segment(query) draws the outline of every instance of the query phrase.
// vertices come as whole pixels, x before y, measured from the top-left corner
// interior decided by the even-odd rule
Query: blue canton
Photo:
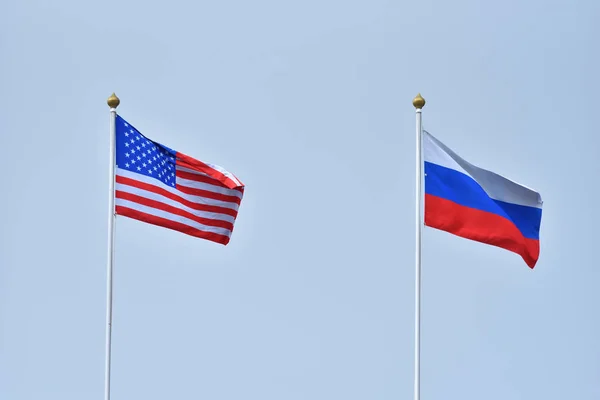
[[[176,187],[176,152],[173,150],[161,144],[148,139],[117,114],[116,121],[116,166],[121,169],[140,174],[152,178],[154,178],[167,185],[172,187]]]

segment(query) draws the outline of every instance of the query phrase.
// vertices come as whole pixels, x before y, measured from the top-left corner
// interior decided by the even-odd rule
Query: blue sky
[[[595,121],[600,88],[598,51],[600,4],[594,1],[359,1],[147,2],[136,0],[100,2],[5,0],[0,7],[0,124],[3,220],[0,231],[0,399],[102,399],[104,362],[108,133],[107,97],[114,91],[121,98],[119,113],[149,138],[234,172],[247,186],[231,243],[225,247],[124,218],[117,220],[113,344],[113,399],[143,398],[148,399],[411,399],[413,387],[414,271],[414,97],[420,91],[427,100],[423,115],[424,127],[465,159],[541,191],[544,201],[540,260],[532,272],[516,254],[424,228],[423,241],[422,399],[598,399],[600,395],[600,329],[596,309],[599,302],[596,233],[600,220],[596,211],[599,144]]]

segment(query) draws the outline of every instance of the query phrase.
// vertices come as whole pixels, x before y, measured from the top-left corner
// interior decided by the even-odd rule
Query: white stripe
[[[427,132],[423,130],[423,140],[424,160],[431,163],[455,170],[469,176],[477,182],[484,190],[490,198],[508,203],[510,203],[538,208],[542,208],[543,201],[539,193],[493,172],[478,167],[471,164],[460,157],[450,149],[437,139]]]
[[[177,170],[195,174],[207,177],[211,179],[216,179],[203,172],[196,171],[192,169],[178,165],[177,168]]]
[[[230,196],[234,196],[241,199],[243,194],[236,190],[233,190],[210,184],[187,179],[179,177],[176,177],[176,181],[177,185],[181,185],[189,188],[198,189],[209,191],[219,194]]]
[[[176,168],[178,170],[190,173],[207,177],[211,179],[216,179],[203,172],[196,171],[192,169],[178,165]]]
[[[126,207],[141,212],[175,222],[181,223],[194,228],[207,232],[215,233],[229,237],[231,236],[231,231],[224,228],[208,226],[178,215],[170,213],[123,199],[115,199],[115,205]]]
[[[233,181],[234,184],[241,188],[243,187],[243,184],[232,174],[220,167],[209,163],[203,163],[213,169],[221,173]],[[206,176],[212,179],[216,179],[211,176],[205,173],[193,170],[189,168],[183,167],[178,165],[176,169],[183,171],[200,175]]]
[[[116,190],[136,195],[148,199],[157,201],[186,211],[198,217],[229,222],[233,224],[236,220],[233,216],[225,214],[196,210],[185,205],[177,201],[171,199],[159,194],[149,191],[132,186],[116,183]]]
[[[200,204],[218,206],[235,210],[237,211],[239,207],[237,203],[223,201],[184,193],[172,187],[167,185],[155,178],[148,177],[144,175],[129,171],[120,168],[116,168],[116,175],[132,179],[158,187],[192,202]]]
[[[214,164],[206,163],[205,164],[212,168],[221,173],[230,179],[238,186],[242,186],[241,182],[239,182],[235,176],[223,168]]]
[[[455,170],[464,174],[468,174],[453,158],[449,153],[444,150],[445,146],[427,132],[423,130],[423,151],[424,161],[439,165],[448,168]]]

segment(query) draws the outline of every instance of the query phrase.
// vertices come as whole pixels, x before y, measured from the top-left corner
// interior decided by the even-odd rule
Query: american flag
[[[120,215],[226,245],[230,239],[244,191],[244,185],[232,174],[218,166],[202,162],[147,138],[121,117],[117,115],[116,122],[115,212]]]

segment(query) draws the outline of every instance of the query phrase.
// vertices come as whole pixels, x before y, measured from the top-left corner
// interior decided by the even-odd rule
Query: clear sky
[[[424,127],[467,160],[541,191],[544,200],[540,260],[532,272],[516,254],[425,228],[423,234],[422,400],[600,399],[599,261],[597,256],[599,147],[597,123],[600,59],[598,55],[600,3],[595,0],[467,1],[303,0],[116,2],[5,0],[0,5],[0,131],[2,184],[0,238],[0,398],[8,400],[58,400],[103,399],[109,114],[106,99],[114,90],[122,101],[118,112],[149,138],[234,172],[247,186],[231,243],[226,247],[124,218],[117,220],[113,347],[113,399],[307,400],[411,399],[413,391],[415,118],[411,100],[420,91],[425,98]]]

